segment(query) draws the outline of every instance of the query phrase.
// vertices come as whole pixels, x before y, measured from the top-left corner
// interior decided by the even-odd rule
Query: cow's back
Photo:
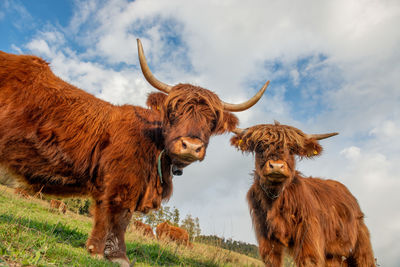
[[[29,184],[58,184],[82,187],[89,177],[91,167],[99,149],[108,142],[106,129],[110,120],[111,115],[118,111],[111,104],[96,98],[80,89],[75,87],[55,76],[46,62],[36,56],[14,55],[0,52],[0,165],[4,165],[8,169]]]

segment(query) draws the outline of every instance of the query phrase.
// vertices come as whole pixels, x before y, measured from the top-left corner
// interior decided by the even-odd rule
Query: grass
[[[85,248],[85,243],[92,226],[92,219],[69,211],[63,214],[50,210],[48,202],[34,198],[25,199],[13,194],[12,189],[0,185],[0,266],[119,266],[105,260],[91,258]],[[261,261],[241,254],[220,248],[203,244],[194,243],[192,248],[181,246],[172,242],[155,240],[129,228],[126,235],[127,247],[127,254],[130,261],[135,261],[136,266],[227,266],[265,266]]]

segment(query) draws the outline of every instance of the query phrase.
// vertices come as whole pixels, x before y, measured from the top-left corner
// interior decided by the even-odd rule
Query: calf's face
[[[255,172],[259,179],[261,185],[265,187],[281,187],[291,182],[296,174],[295,165],[295,156],[310,158],[318,155],[322,152],[322,148],[317,141],[338,134],[336,133],[317,135],[309,135],[304,133],[298,129],[290,126],[280,125],[277,121],[275,124],[267,124],[257,125],[243,130],[239,129],[234,130],[237,134],[231,140],[232,145],[245,152],[250,152],[255,153]]]
[[[260,148],[255,151],[255,171],[260,178],[260,182],[268,186],[272,186],[279,185],[283,183],[288,183],[293,179],[295,172],[295,160],[294,156],[290,151],[290,149],[284,147],[284,144],[280,143],[281,144],[269,144],[264,148]]]

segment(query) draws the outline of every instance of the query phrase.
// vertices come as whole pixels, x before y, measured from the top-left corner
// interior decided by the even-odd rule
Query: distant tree
[[[167,221],[171,222],[173,218],[173,213],[171,212],[171,208],[167,206],[161,206],[158,210],[154,210],[143,216],[143,221],[151,226],[151,227],[156,228],[157,225],[165,221]]]
[[[190,214],[187,214],[185,218],[182,222],[181,227],[187,230],[190,238],[193,241],[200,232],[201,232],[199,222],[199,220],[196,216],[195,220]]]
[[[63,202],[67,205],[68,209],[76,213],[84,215],[90,215],[90,213],[89,208],[91,204],[91,200],[90,199],[74,198],[70,198],[66,199],[63,199]]]
[[[132,216],[132,220],[144,222],[145,216],[143,213],[139,212],[134,212]]]
[[[163,220],[161,221],[167,221],[171,222],[173,218],[173,215],[170,207],[168,206],[164,206],[159,209],[163,211],[163,214],[161,218],[159,218]]]
[[[200,218],[196,217],[195,220],[194,236],[194,238],[195,238],[201,234],[201,231],[199,219]]]
[[[179,211],[175,206],[172,213],[172,221],[175,226],[179,226],[180,218],[180,213]]]
[[[144,216],[144,221],[145,223],[150,225],[153,229],[154,228],[158,225],[157,224],[156,216],[155,212],[150,212]]]

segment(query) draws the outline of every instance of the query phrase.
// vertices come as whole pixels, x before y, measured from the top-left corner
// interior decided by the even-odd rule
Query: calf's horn
[[[334,132],[336,133],[319,134],[306,134],[305,137],[309,139],[313,138],[317,140],[320,140],[328,138],[339,134],[340,133]]]
[[[246,129],[236,128],[232,130],[232,132],[238,135],[241,135],[245,133],[246,131]]]
[[[155,78],[150,69],[148,66],[146,59],[144,55],[143,48],[140,40],[138,39],[137,38],[138,51],[139,59],[141,68],[145,78],[152,86],[159,90],[168,94],[171,90],[172,86],[169,85],[162,82]]]
[[[265,91],[268,86],[270,82],[271,81],[267,81],[264,85],[257,93],[257,94],[247,101],[239,104],[234,104],[228,103],[221,101],[223,105],[225,110],[235,112],[242,111],[248,109],[258,102],[261,97]]]

